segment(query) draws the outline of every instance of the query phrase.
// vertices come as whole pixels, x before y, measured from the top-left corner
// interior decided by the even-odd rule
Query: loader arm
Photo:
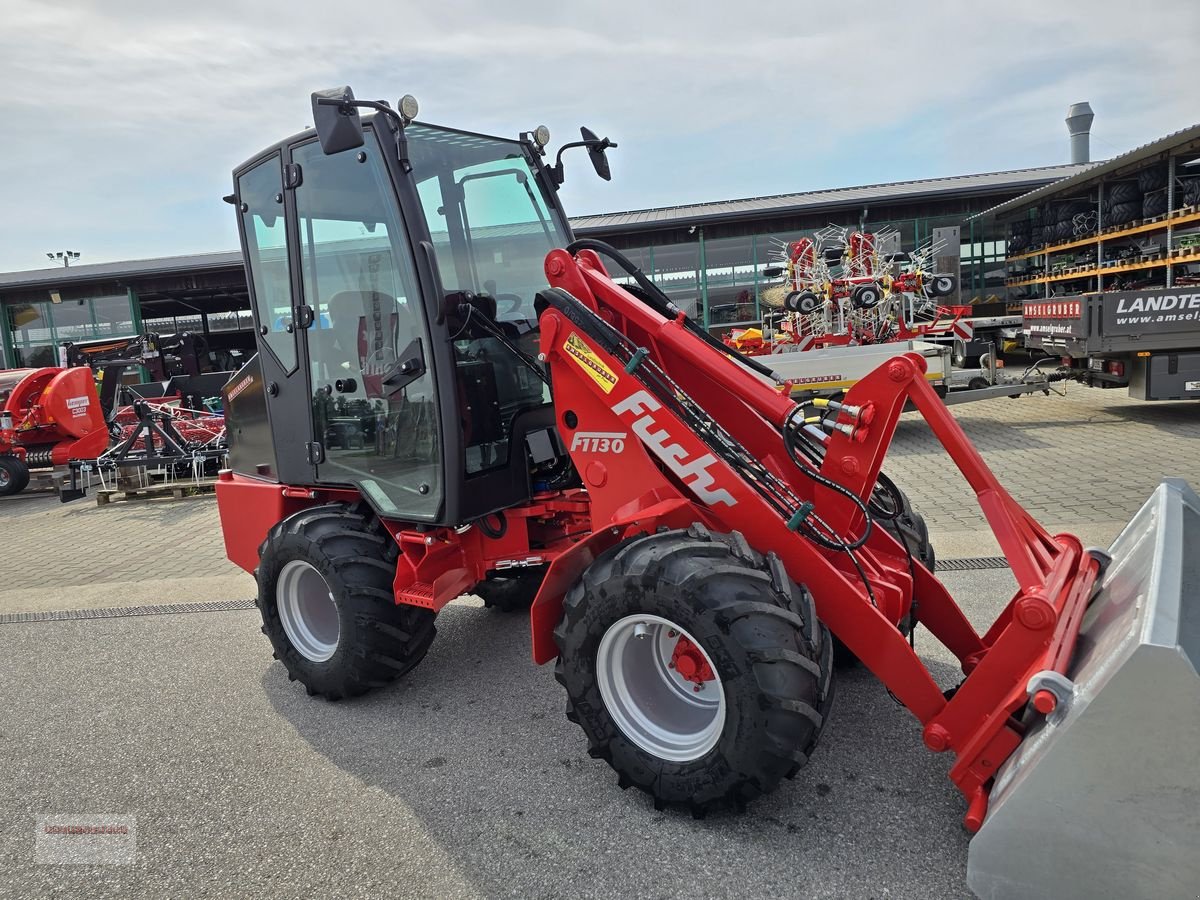
[[[1009,496],[924,378],[924,359],[910,353],[880,368],[850,389],[840,410],[805,427],[804,438],[821,452],[797,455],[795,441],[804,406],[791,399],[789,383],[777,384],[716,349],[687,327],[682,314],[669,319],[611,279],[595,253],[552,251],[545,270],[554,289],[542,295],[541,350],[551,370],[560,429],[592,498],[594,531],[628,528],[640,512],[673,497],[690,502],[696,520],[715,530],[741,532],[753,547],[777,554],[792,579],[811,588],[821,621],[922,721],[926,746],[957,756],[950,776],[968,799],[967,827],[977,831],[986,813],[987,785],[1026,731],[1018,718],[1028,706],[1036,716],[1053,711],[1054,695],[1044,691],[1033,705],[1026,687],[1039,672],[1065,672],[1101,565],[1072,535],[1051,536]],[[977,633],[943,585],[882,528],[869,528],[865,511],[906,402],[914,404],[969,483],[1016,576],[1019,591],[984,636]],[[965,678],[948,699],[897,626],[909,616],[922,623],[959,659]],[[553,618],[549,594],[566,579],[554,574],[537,602],[543,623]],[[622,452],[589,441],[591,434],[622,435]],[[535,645],[547,646],[546,634],[535,635]]]

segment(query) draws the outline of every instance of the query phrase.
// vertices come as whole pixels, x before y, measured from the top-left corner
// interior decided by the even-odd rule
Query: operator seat
[[[317,380],[329,383],[338,378],[353,377],[358,381],[359,393],[370,384],[375,384],[395,361],[398,354],[414,336],[412,317],[391,295],[377,291],[341,291],[330,298],[328,305],[329,327],[311,332],[318,344],[313,360],[326,369]]]

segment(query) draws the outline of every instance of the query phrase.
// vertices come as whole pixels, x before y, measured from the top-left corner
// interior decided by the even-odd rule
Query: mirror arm
[[[565,150],[577,147],[585,147],[601,151],[611,148],[617,148],[617,144],[606,138],[596,140],[585,140],[570,142],[561,146],[557,152],[554,166],[550,169],[556,185],[561,185],[564,181],[565,176],[562,156]]]

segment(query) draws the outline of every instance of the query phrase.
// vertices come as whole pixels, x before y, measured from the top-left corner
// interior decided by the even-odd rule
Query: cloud
[[[563,192],[568,210],[577,214],[1062,162],[1066,154],[1065,108],[1085,98],[1096,108],[1094,155],[1111,155],[1189,124],[1196,115],[1184,89],[1200,72],[1189,43],[1200,30],[1200,7],[1189,0],[1164,0],[1145,13],[1116,0],[1001,4],[859,2],[847,11],[791,2],[696,3],[689,6],[623,2],[587,5],[541,2],[364,3],[335,7],[306,0],[285,3],[35,2],[0,0],[0,113],[7,126],[0,150],[0,270],[36,268],[47,250],[71,246],[93,261],[236,247],[233,218],[222,202],[232,168],[255,151],[307,125],[309,91],[349,82],[361,97],[419,96],[425,119],[504,135],[548,123],[557,142],[569,139],[583,123],[619,142],[611,185],[597,181],[577,159]]]

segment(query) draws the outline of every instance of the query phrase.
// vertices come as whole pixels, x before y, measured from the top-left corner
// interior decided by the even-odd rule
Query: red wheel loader
[[[290,679],[332,701],[380,688],[417,666],[433,641],[438,610],[468,591],[503,609],[529,605],[534,660],[551,663],[591,752],[660,805],[737,810],[800,770],[814,750],[833,706],[835,648],[862,661],[916,717],[929,750],[950,754],[972,839],[968,881],[984,897],[1177,896],[1198,882],[1197,693],[1200,500],[1181,482],[1164,484],[1109,552],[1085,548],[1072,534],[1049,534],[1006,493],[924,378],[920,356],[894,358],[835,401],[796,402],[770,369],[713,339],[615,249],[572,236],[557,197],[564,149],[583,146],[606,179],[608,141],[586,131],[546,163],[544,128],[514,141],[419,123],[410,96],[395,109],[342,88],[312,95],[315,127],[268,148],[235,170],[233,192],[258,329],[258,353],[225,387],[231,465],[216,490],[228,556],[257,578],[262,628]],[[881,470],[905,403],[918,409],[970,484],[1010,563],[1019,589],[990,628],[977,631],[936,576],[924,523]],[[961,682],[939,686],[908,639],[922,625],[961,661]]]

